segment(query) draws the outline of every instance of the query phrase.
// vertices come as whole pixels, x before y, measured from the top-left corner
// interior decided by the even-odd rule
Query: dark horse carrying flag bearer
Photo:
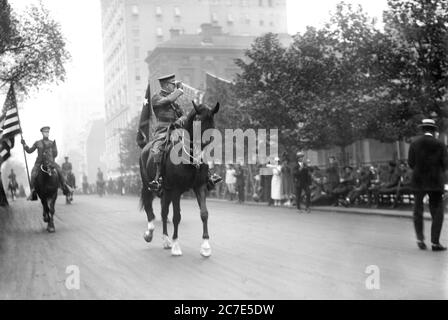
[[[60,186],[63,191],[64,195],[66,195],[73,191],[71,189],[66,183],[66,181],[61,169],[58,164],[54,160],[58,154],[57,146],[55,141],[51,141],[49,138],[50,127],[46,127],[41,128],[41,132],[43,136],[43,139],[35,142],[31,148],[27,146],[26,142],[22,139],[22,143],[26,152],[30,154],[37,150],[38,154],[36,161],[31,173],[31,192],[28,200],[37,201],[37,195],[35,190],[36,186],[36,179],[39,172],[43,163],[45,158],[52,162],[51,165],[57,172],[59,177]]]

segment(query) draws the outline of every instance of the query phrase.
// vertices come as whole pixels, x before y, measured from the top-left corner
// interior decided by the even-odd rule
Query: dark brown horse
[[[200,252],[202,256],[207,257],[211,256],[211,248],[209,243],[208,222],[208,210],[206,204],[208,173],[208,166],[194,156],[192,139],[184,139],[171,146],[166,153],[162,171],[163,177],[161,201],[163,229],[163,247],[166,249],[171,249],[172,255],[177,256],[183,255],[178,240],[178,229],[181,219],[180,199],[182,194],[188,190],[193,189],[197,199],[200,209],[200,214],[203,225],[203,241]],[[144,237],[147,242],[151,242],[153,238],[155,216],[153,210],[152,202],[156,196],[148,187],[150,181],[154,180],[156,169],[150,151],[150,144],[143,149],[140,161],[141,176],[143,184],[141,196],[141,203],[147,215],[148,225],[148,229],[145,233]],[[193,102],[194,109],[189,114],[183,128],[188,134],[189,137],[193,138],[193,128],[194,122],[200,122],[201,126],[201,136],[206,130],[214,128],[214,116],[219,110],[219,102],[213,109],[203,104],[198,106]],[[171,157],[173,148],[180,147],[190,160],[199,160],[191,163],[184,163],[174,164]],[[174,227],[173,242],[169,238],[167,228],[167,223],[170,203],[173,205],[173,223]],[[200,145],[203,148],[212,141],[208,141]]]
[[[47,230],[50,234],[55,232],[54,220],[55,208],[55,203],[57,198],[59,185],[60,185],[60,179],[56,170],[55,169],[51,160],[49,160],[47,156],[44,156],[43,161],[37,176],[35,184],[35,189],[37,194],[41,201],[43,208],[43,218],[44,222],[48,224],[47,226]]]

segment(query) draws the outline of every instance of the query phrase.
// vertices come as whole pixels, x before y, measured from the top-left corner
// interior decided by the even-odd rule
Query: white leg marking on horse
[[[172,241],[171,240],[168,236],[164,235],[162,238],[163,242],[163,247],[165,250],[172,249],[173,245]]]
[[[155,228],[154,221],[152,221],[148,223],[148,229],[145,233],[144,236],[145,241],[149,243],[152,241]]]
[[[180,245],[178,241],[179,240],[175,240],[174,242],[173,240],[173,245],[171,251],[172,256],[182,256],[182,253]]]
[[[201,246],[200,253],[203,257],[210,257],[212,252],[211,247],[209,241],[210,240],[203,240],[203,242]]]

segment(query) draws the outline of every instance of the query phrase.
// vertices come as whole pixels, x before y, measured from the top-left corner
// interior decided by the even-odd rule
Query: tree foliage
[[[64,81],[65,77],[65,63],[69,60],[70,55],[66,49],[66,44],[62,34],[60,25],[51,17],[49,11],[40,4],[27,7],[23,14],[18,15],[11,11],[9,6],[6,0],[1,0],[2,8],[1,14],[8,18],[1,23],[2,37],[0,50],[0,81],[5,83],[14,82],[17,89],[25,93],[32,89],[37,89],[42,85],[54,82]]]
[[[440,120],[447,116],[448,50],[448,0],[388,0],[388,10],[384,13],[385,30],[380,30],[375,21],[364,12],[361,7],[340,2],[328,23],[320,29],[310,27],[302,34],[297,34],[289,47],[281,46],[277,36],[270,33],[260,37],[246,53],[246,57],[237,61],[242,71],[237,80],[237,94],[241,107],[246,111],[255,126],[280,129],[280,144],[309,149],[320,149],[338,146],[342,149],[360,139],[371,138],[383,141],[395,141],[416,135],[416,122],[435,111]]]
[[[139,166],[139,159],[141,152],[136,142],[136,128],[138,128],[139,122],[139,117],[134,117],[126,128],[120,129],[119,133],[120,137],[120,152],[119,156],[121,167],[121,172],[129,172],[129,171],[137,173]]]

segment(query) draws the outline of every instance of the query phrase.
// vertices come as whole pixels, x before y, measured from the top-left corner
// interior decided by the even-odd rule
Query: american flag
[[[15,136],[21,133],[21,129],[19,119],[17,104],[14,88],[12,84],[11,85],[7,95],[0,117],[0,163],[6,161],[10,156],[10,151],[14,146]]]

